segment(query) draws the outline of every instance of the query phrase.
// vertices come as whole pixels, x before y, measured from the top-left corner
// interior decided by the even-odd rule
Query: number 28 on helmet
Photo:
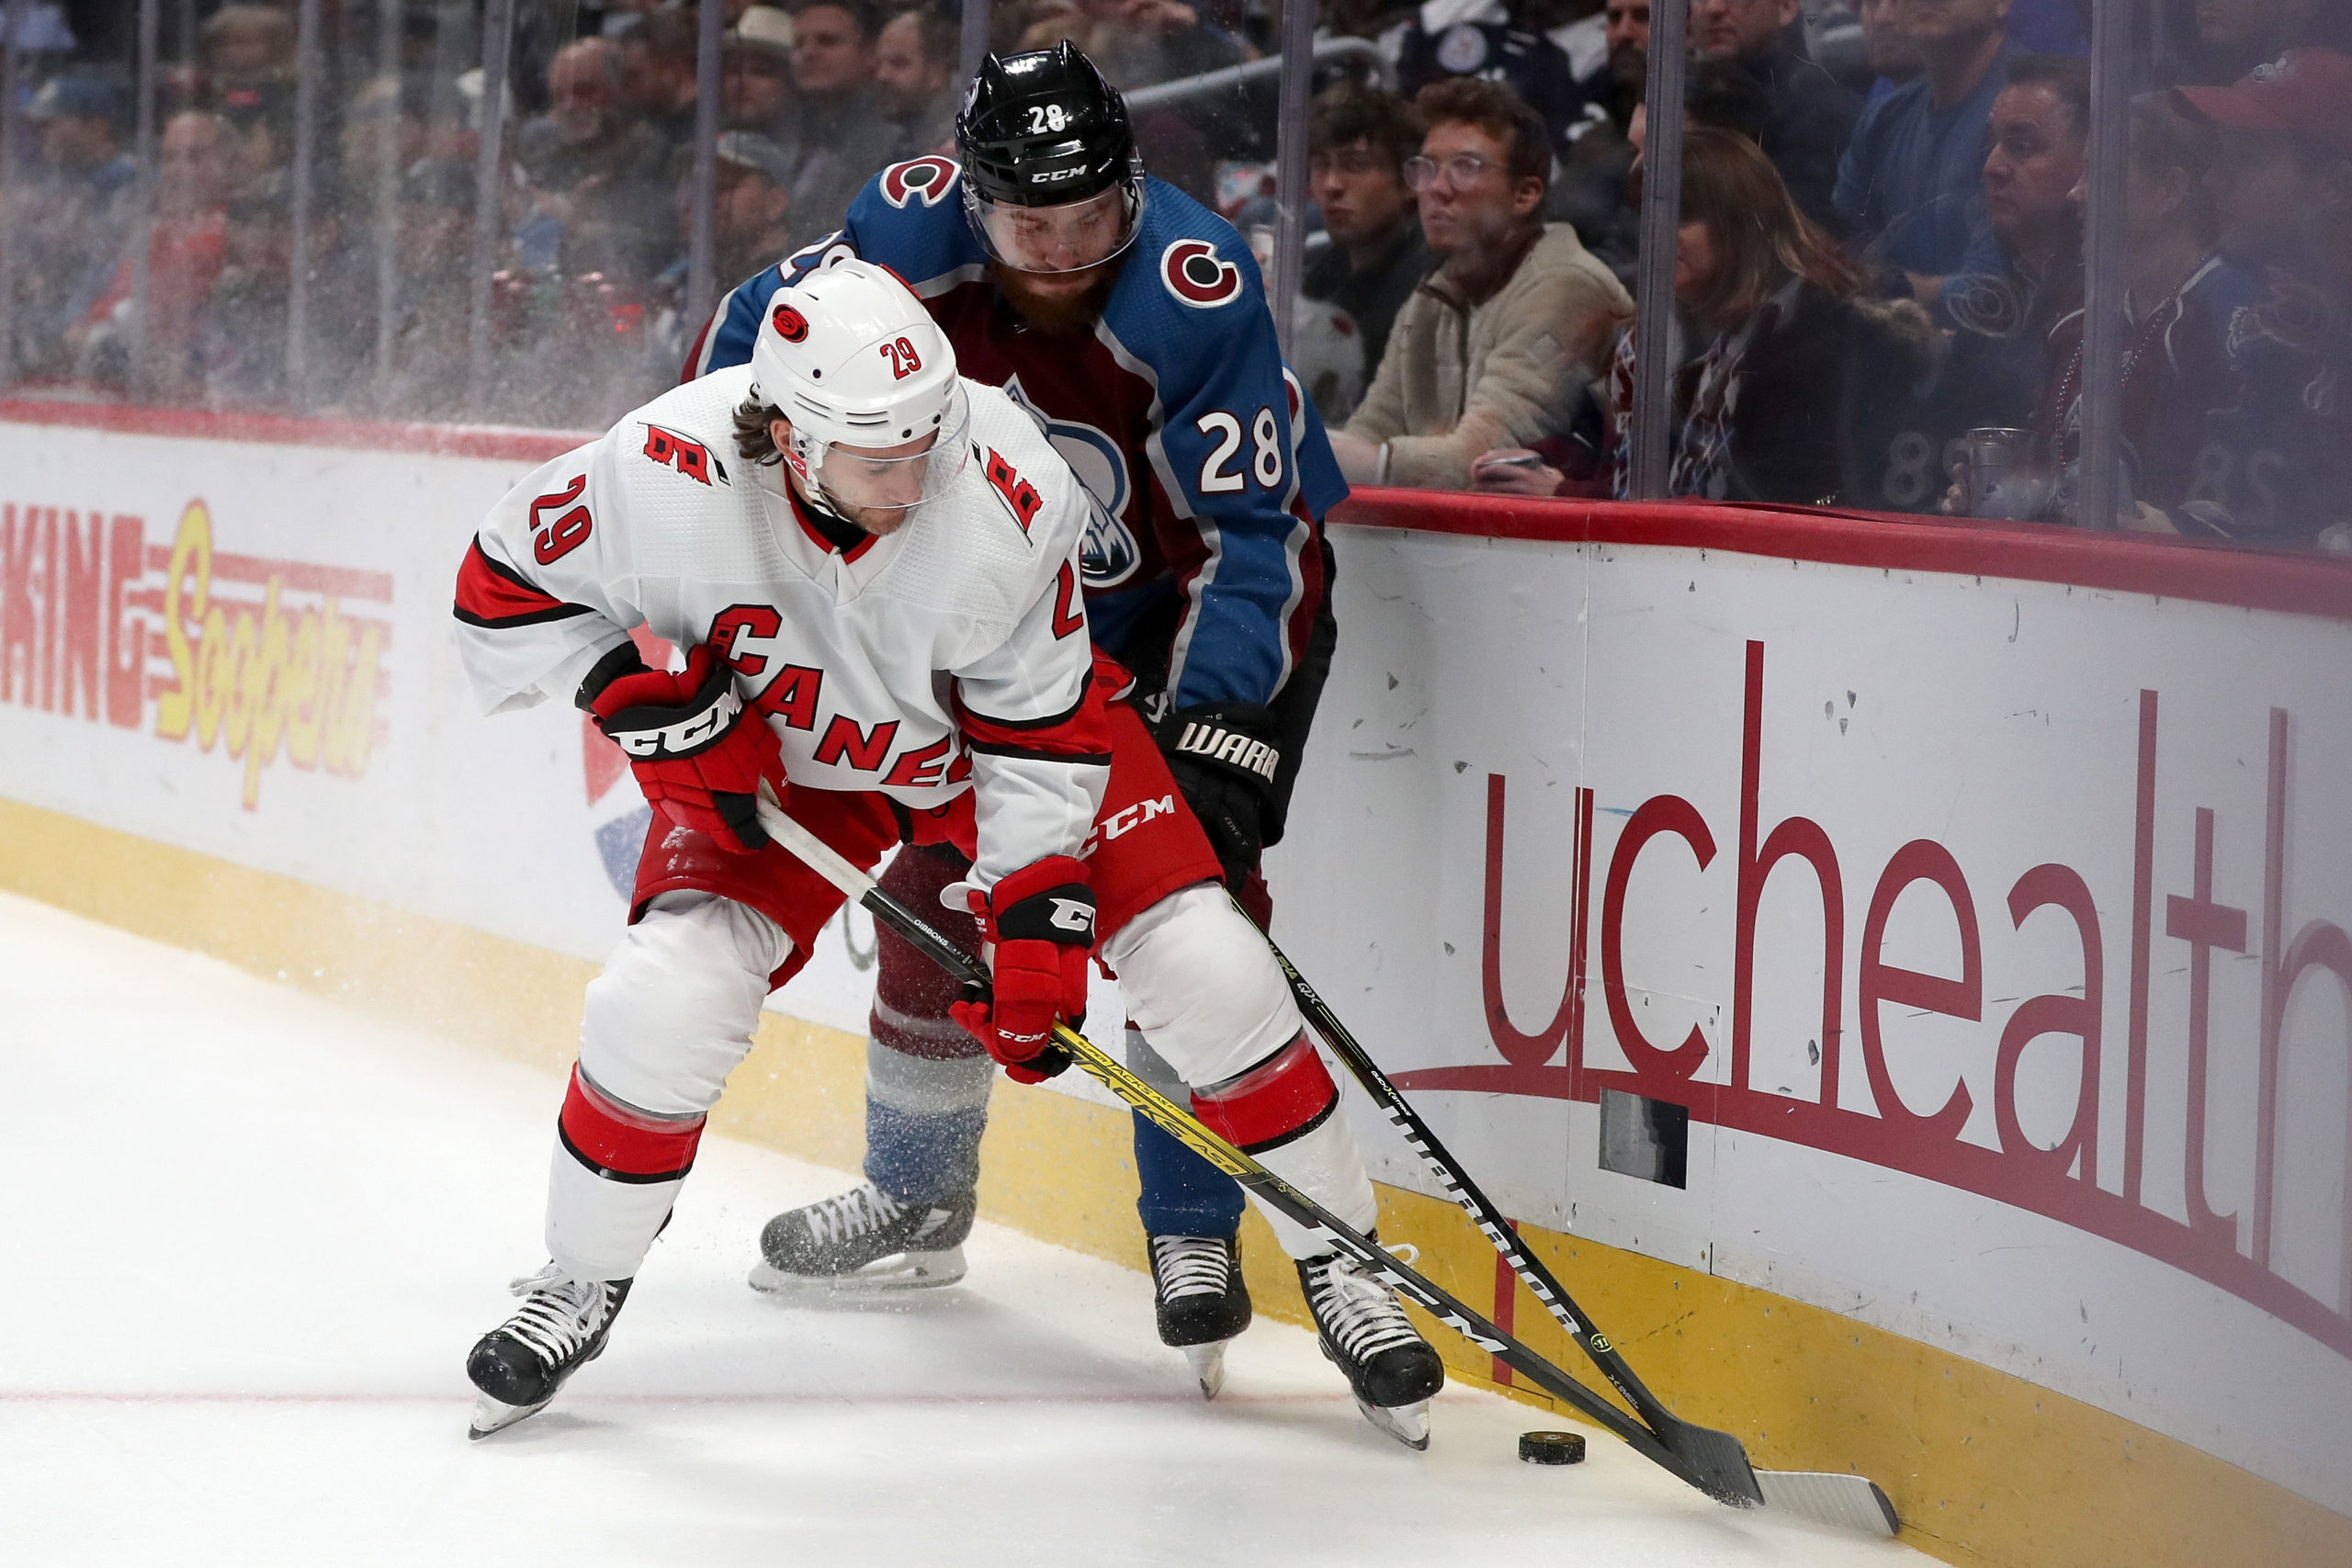
[[[967,216],[989,257],[1018,271],[1046,274],[1077,272],[1114,259],[1133,243],[1144,203],[1143,170],[1124,99],[1080,51],[1066,40],[1050,50],[987,58],[977,74],[955,126]]]
[[[967,460],[969,409],[951,344],[912,291],[886,267],[854,257],[842,259],[772,296],[752,348],[752,395],[780,411],[792,427],[782,457],[819,498],[840,509],[902,512],[944,493]]]

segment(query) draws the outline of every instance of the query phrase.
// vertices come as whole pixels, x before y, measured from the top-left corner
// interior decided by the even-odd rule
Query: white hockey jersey
[[[899,530],[839,551],[807,522],[781,471],[737,457],[731,412],[750,389],[748,366],[687,382],[631,412],[602,438],[547,464],[509,492],[485,521],[458,573],[456,609],[460,656],[486,713],[571,696],[594,663],[641,625],[682,649],[707,641],[781,741],[787,777],[802,787],[879,791],[910,807],[932,808],[974,788],[979,853],[970,880],[982,887],[1041,856],[1075,853],[1091,830],[1108,776],[1108,742],[1085,701],[1092,663],[1076,561],[1089,512],[1080,485],[1030,418],[998,389],[969,382],[968,459],[949,491],[911,510]]]

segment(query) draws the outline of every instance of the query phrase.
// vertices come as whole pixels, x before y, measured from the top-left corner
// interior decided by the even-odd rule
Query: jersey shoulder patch
[[[1159,266],[1159,278],[1170,295],[1182,304],[1196,310],[1214,310],[1241,298],[1245,290],[1238,265],[1219,256],[1216,246],[1204,239],[1187,237],[1170,242],[1160,254]]]
[[[893,209],[904,209],[911,199],[925,208],[937,205],[954,186],[961,173],[957,164],[945,157],[932,154],[895,164],[884,169],[878,177],[878,190],[883,199]]]
[[[708,487],[715,481],[722,486],[732,483],[724,463],[705,443],[678,431],[647,421],[639,421],[647,434],[641,454],[650,462]]]

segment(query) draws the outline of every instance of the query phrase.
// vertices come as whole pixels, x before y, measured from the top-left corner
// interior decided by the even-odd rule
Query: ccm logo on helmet
[[[1197,239],[1184,239],[1172,243],[1163,253],[1160,265],[1163,281],[1170,293],[1181,302],[1194,309],[1213,309],[1227,303],[1242,295],[1242,279],[1238,266],[1218,258],[1211,243]]]
[[[773,310],[771,320],[778,333],[787,342],[797,344],[803,342],[808,334],[808,322],[803,314],[788,304],[779,304]]]
[[[959,171],[956,164],[944,157],[929,156],[891,165],[881,175],[881,194],[893,209],[904,209],[911,197],[926,208],[934,206],[954,182]]]

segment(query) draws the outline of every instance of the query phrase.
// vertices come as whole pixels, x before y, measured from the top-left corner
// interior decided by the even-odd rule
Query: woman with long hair
[[[1674,291],[1688,355],[1675,374],[1670,495],[1798,504],[1885,505],[1880,487],[1907,392],[1928,365],[1931,333],[1924,310],[1907,301],[1875,301],[1860,296],[1860,276],[1827,233],[1799,212],[1773,165],[1754,141],[1725,130],[1693,125],[1685,131]],[[1621,338],[1611,368],[1597,390],[1605,412],[1598,471],[1583,485],[1513,453],[1488,453],[1476,470],[1479,488],[1510,493],[1628,493],[1635,336],[1630,328]]]

